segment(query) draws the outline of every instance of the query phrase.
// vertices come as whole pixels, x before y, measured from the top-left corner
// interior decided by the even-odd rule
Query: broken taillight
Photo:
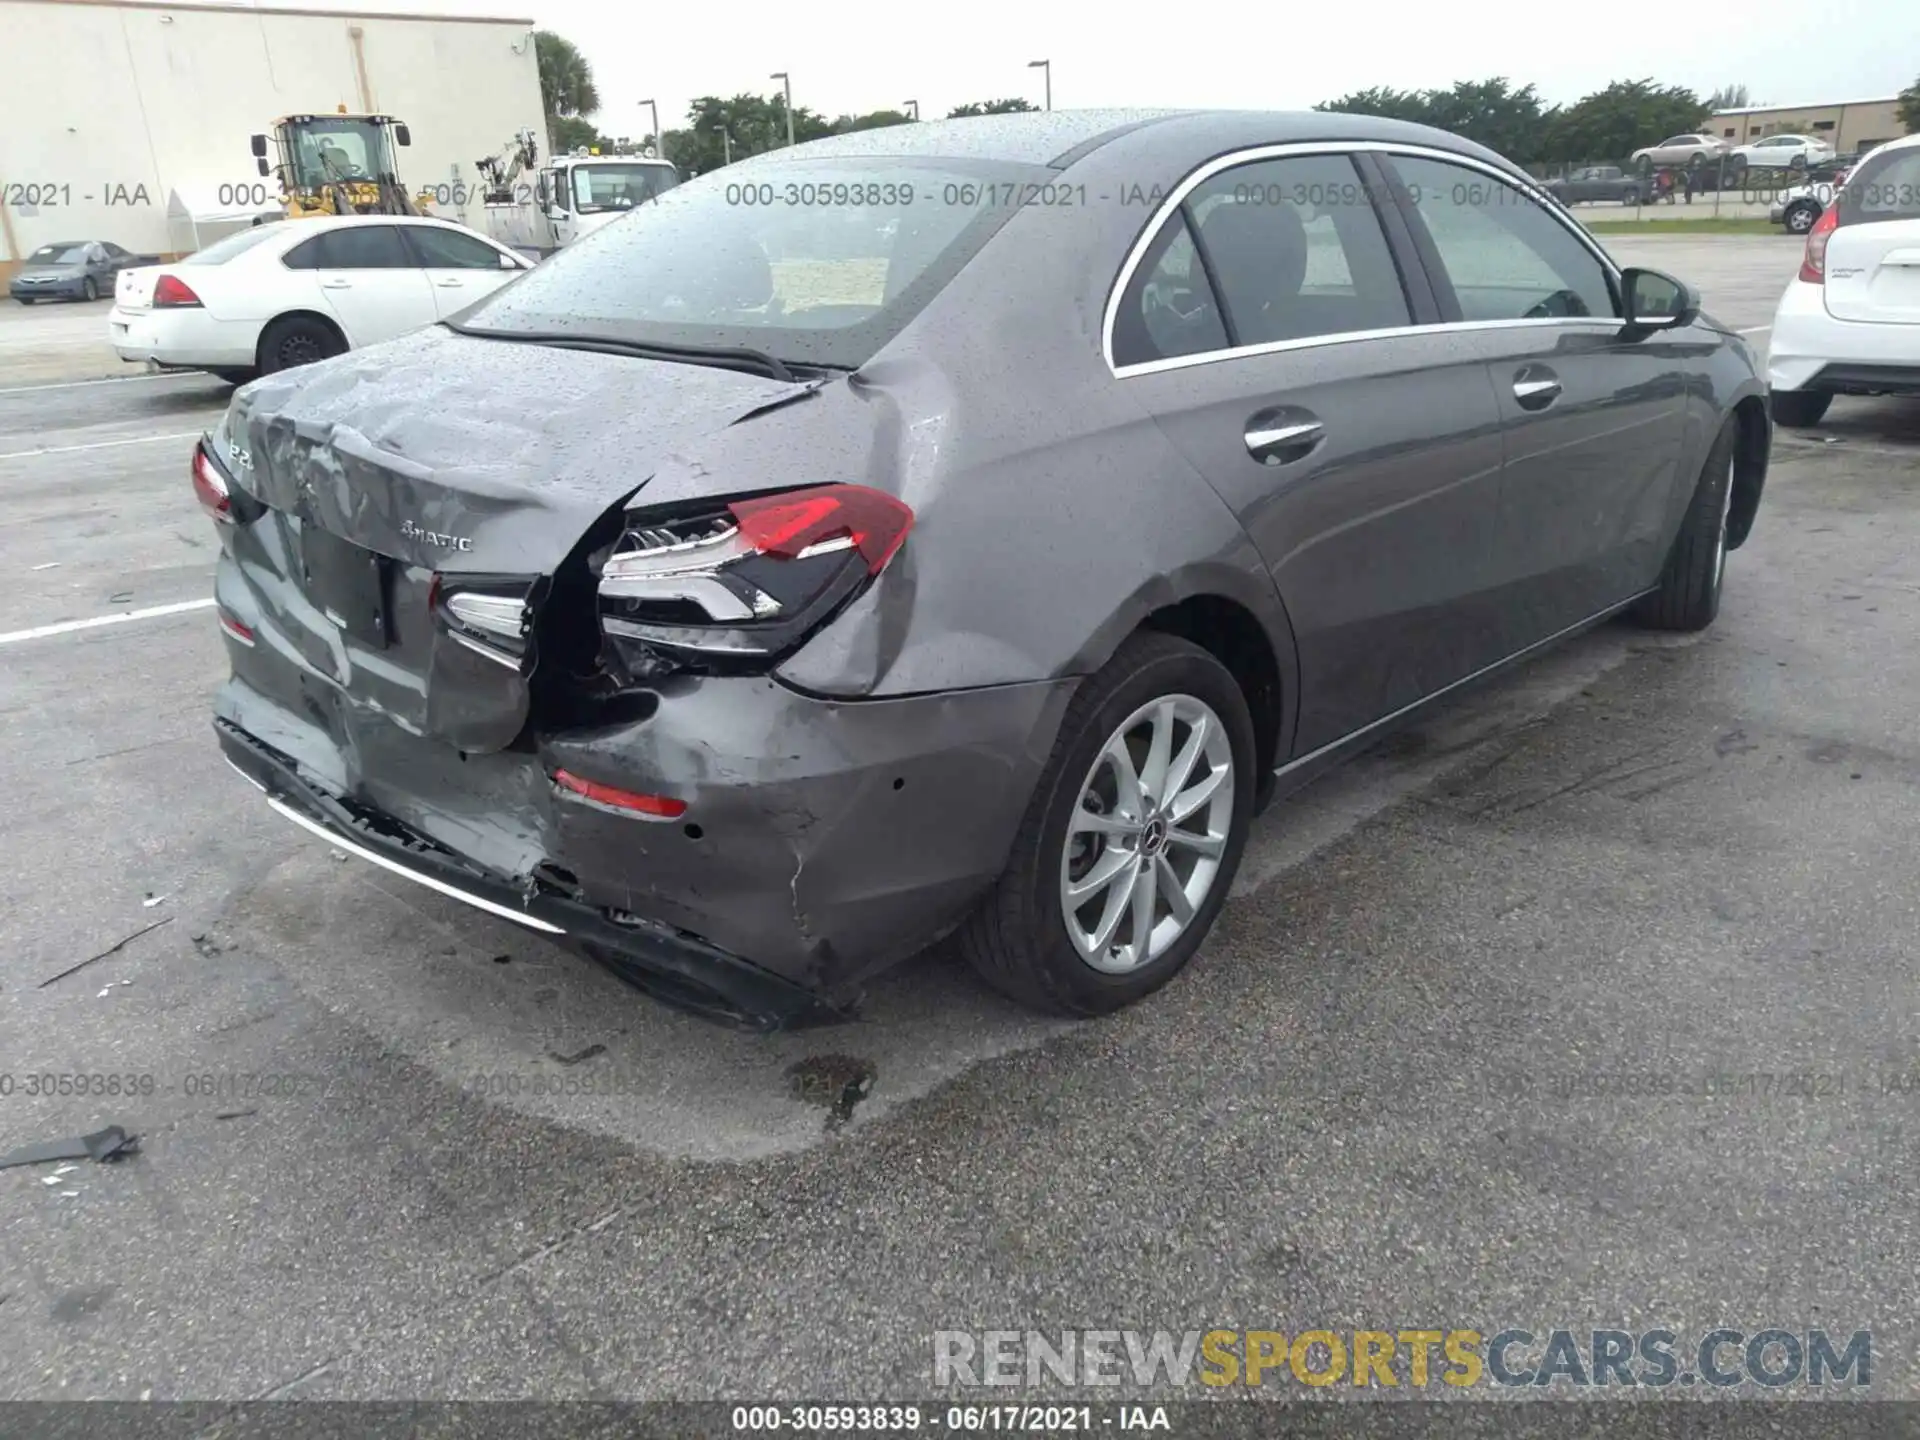
[[[1837,203],[1824,210],[1808,233],[1804,255],[1798,278],[1802,282],[1820,284],[1824,282],[1824,258],[1831,234],[1839,222],[1839,207]]]
[[[848,484],[831,484],[718,504],[676,515],[632,520],[599,568],[598,586],[603,630],[616,645],[632,640],[645,649],[694,654],[709,660],[765,661],[790,650],[833,614],[888,564],[905,540],[915,518],[909,506],[882,491]]]
[[[430,611],[437,615],[453,640],[467,649],[506,667],[520,669],[529,657],[532,622],[532,580],[508,576],[447,576],[436,573],[431,580],[428,602]]]
[[[202,303],[199,297],[185,282],[170,274],[163,274],[156,280],[151,301],[154,308],[172,308],[201,307]]]
[[[191,480],[196,499],[215,521],[225,524],[234,524],[235,518],[231,494],[225,477],[202,445],[196,443],[191,462]]]

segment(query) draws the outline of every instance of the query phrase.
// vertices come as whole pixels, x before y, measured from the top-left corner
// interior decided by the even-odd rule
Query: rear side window
[[[1463,321],[1615,316],[1617,312],[1610,279],[1600,260],[1553,213],[1517,188],[1466,166],[1397,154],[1390,157],[1413,226],[1425,228],[1444,272],[1435,284],[1451,288]]]
[[[1402,327],[1412,323],[1408,300],[1371,199],[1349,157],[1316,155],[1256,162],[1222,171],[1194,189],[1151,248],[1121,302],[1115,328],[1115,364],[1122,365],[1206,351]]]
[[[1904,147],[1871,155],[1860,164],[1839,192],[1839,224],[1920,219],[1920,147]]]
[[[477,237],[454,230],[431,225],[407,226],[404,233],[419,255],[418,263],[427,268],[449,268],[499,270],[502,264],[501,253]]]
[[[408,254],[395,227],[381,226],[354,226],[328,230],[293,248],[283,259],[283,264],[292,269],[352,270],[418,268],[417,262]]]

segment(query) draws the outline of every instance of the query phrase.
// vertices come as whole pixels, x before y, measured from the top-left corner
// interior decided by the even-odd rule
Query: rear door
[[[1111,344],[1116,376],[1237,514],[1265,559],[1292,620],[1300,669],[1296,754],[1312,752],[1498,659],[1499,631],[1483,612],[1494,583],[1501,452],[1498,409],[1481,359],[1461,351],[1456,338],[1412,328],[1433,317],[1433,297],[1395,262],[1385,219],[1372,202],[1364,169],[1336,147],[1288,147],[1203,171],[1139,257],[1115,308]]]
[[[1920,325],[1920,145],[1876,152],[1860,163],[1837,196],[1838,220],[1826,246],[1824,291],[1826,308],[1836,319],[1870,323]]]
[[[1507,650],[1517,652],[1628,598],[1656,583],[1671,539],[1682,447],[1690,352],[1699,343],[1685,328],[1623,339],[1617,288],[1610,266],[1575,227],[1488,168],[1429,155],[1396,154],[1383,158],[1444,316],[1459,327],[1463,344],[1486,362],[1506,438],[1499,536],[1494,548]]]
[[[519,263],[479,237],[448,227],[423,224],[398,227],[432,288],[437,317],[443,319],[458,313],[522,272]]]
[[[313,270],[323,304],[338,321],[351,346],[360,347],[398,336],[436,321],[437,313],[431,284],[403,242],[398,227],[390,225],[351,225],[327,228],[289,253],[284,262],[290,270]]]

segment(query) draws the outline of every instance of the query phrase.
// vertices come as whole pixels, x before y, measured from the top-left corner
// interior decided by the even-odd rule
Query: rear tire
[[[99,295],[97,282],[92,277],[87,277],[83,282],[82,296],[84,301],[90,303],[98,300]]]
[[[1795,428],[1805,428],[1817,425],[1827,411],[1833,397],[1832,392],[1819,390],[1802,390],[1798,391],[1771,391],[1768,400],[1770,414],[1775,423]]]
[[[1712,445],[1658,587],[1634,607],[1633,618],[1647,628],[1687,632],[1705,630],[1716,618],[1720,601],[1726,554],[1727,520],[1731,501],[1737,422],[1730,415]]]
[[[1227,896],[1250,828],[1257,778],[1253,727],[1246,699],[1233,675],[1210,653],[1184,639],[1146,631],[1131,637],[1073,697],[1000,879],[957,933],[961,952],[990,987],[1036,1010],[1072,1016],[1108,1014],[1140,999],[1173,979],[1204,941]],[[1141,784],[1131,792],[1113,755],[1116,749]],[[1151,740],[1162,723],[1168,735],[1157,751]],[[1091,886],[1074,907],[1069,887]],[[1136,926],[1143,892],[1150,918]]]
[[[282,317],[270,323],[262,334],[258,350],[260,374],[271,374],[313,363],[343,353],[347,347],[339,332],[325,322],[313,317],[295,315]]]
[[[1797,235],[1806,235],[1816,222],[1820,212],[1818,207],[1800,200],[1789,206],[1783,216],[1783,223],[1788,232]]]

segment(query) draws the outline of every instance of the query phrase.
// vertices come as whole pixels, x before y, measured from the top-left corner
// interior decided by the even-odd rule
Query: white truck
[[[500,243],[542,259],[682,182],[679,174],[669,162],[656,156],[578,153],[552,157],[491,190],[484,203],[484,230]]]

